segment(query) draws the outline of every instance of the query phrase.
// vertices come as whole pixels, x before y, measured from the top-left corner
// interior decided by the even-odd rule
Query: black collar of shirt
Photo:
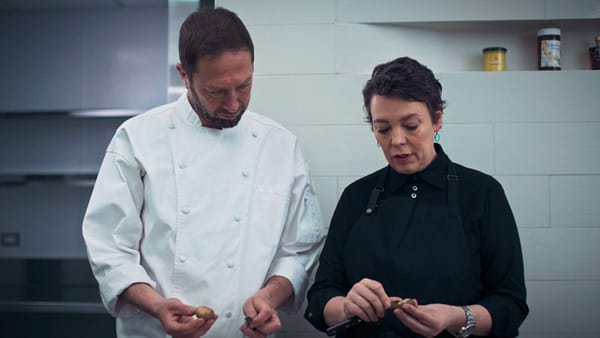
[[[413,182],[418,180],[422,180],[439,189],[443,189],[446,185],[448,170],[448,165],[450,160],[443,150],[440,144],[436,143],[434,145],[437,154],[433,161],[423,171],[409,175],[399,173],[392,168],[388,166],[389,173],[387,185],[391,192],[396,191],[409,182]]]

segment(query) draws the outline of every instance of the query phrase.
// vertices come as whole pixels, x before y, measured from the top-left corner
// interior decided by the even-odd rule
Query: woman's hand
[[[458,307],[442,304],[417,305],[416,303],[407,303],[394,310],[394,315],[408,328],[413,332],[425,337],[435,337],[448,328],[455,320],[454,318],[462,313],[464,317],[464,312]]]
[[[175,338],[197,338],[205,335],[212,326],[218,317],[216,315],[214,319],[206,320],[194,317],[195,313],[195,307],[183,304],[180,300],[174,298],[170,298],[163,301],[158,309],[158,317],[167,333]]]
[[[365,278],[353,285],[352,289],[348,293],[344,299],[342,308],[343,308],[344,315],[347,319],[356,316],[367,322],[374,322],[383,318],[385,311],[390,305],[390,300],[381,283],[377,281]]]

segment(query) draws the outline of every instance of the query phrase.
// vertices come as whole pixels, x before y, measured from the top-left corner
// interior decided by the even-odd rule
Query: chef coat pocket
[[[320,207],[314,192],[311,187],[307,187],[308,191],[305,191],[302,203],[300,207],[300,211],[298,213],[298,235],[297,240],[301,243],[315,243],[321,240],[324,235],[322,223],[323,223]]]
[[[263,186],[259,186],[255,188],[251,205],[251,233],[266,244],[276,246],[280,238],[285,225],[289,206],[289,200],[290,190],[284,187]]]

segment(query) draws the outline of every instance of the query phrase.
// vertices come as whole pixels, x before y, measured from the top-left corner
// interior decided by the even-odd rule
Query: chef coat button
[[[225,313],[225,317],[229,319],[230,318],[232,317],[232,313],[229,311]]]
[[[237,215],[234,217],[235,222],[240,222],[241,221],[241,217]]]
[[[187,215],[188,213],[189,215],[190,211],[188,208],[183,208],[182,211],[182,213]]]
[[[180,255],[179,258],[180,262],[182,262],[182,263],[186,261],[187,259],[188,258],[184,255]]]
[[[415,199],[416,197],[417,199],[417,194],[415,193],[411,193],[411,198]]]
[[[248,172],[247,171],[243,171],[242,174],[243,177],[246,178],[249,176]]]
[[[227,262],[226,266],[231,269],[232,268],[234,267],[234,263],[232,262]]]
[[[172,123],[170,124],[169,125],[169,129],[175,129],[175,125]]]
[[[182,163],[179,164],[179,168],[181,169],[185,169],[186,168],[186,164],[182,162]]]
[[[255,131],[254,132],[253,130],[252,135],[255,139],[258,135],[259,134]]]
[[[418,189],[419,188],[415,185],[413,185],[412,188],[413,191],[417,191]]]

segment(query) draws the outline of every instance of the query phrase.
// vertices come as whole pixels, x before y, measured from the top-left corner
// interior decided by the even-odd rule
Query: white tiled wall
[[[550,180],[550,205],[551,209],[550,218],[552,227],[566,227],[581,228],[592,227],[596,228],[600,227],[600,214],[598,200],[598,193],[600,190],[600,175],[585,175],[577,176],[571,175],[569,176],[552,176]]]
[[[444,97],[448,102],[440,141],[453,160],[494,175],[503,184],[519,226],[524,255],[531,313],[522,327],[520,338],[596,338],[600,336],[600,245],[600,210],[597,196],[600,189],[600,105],[598,100],[600,72],[590,72],[585,54],[600,26],[600,0],[561,1],[541,0],[523,2],[517,0],[484,2],[467,0],[437,1],[387,0],[365,1],[347,0],[277,1],[219,0],[216,4],[236,11],[249,27],[255,41],[256,55],[256,75],[251,108],[281,122],[298,135],[310,166],[326,221],[330,218],[340,193],[350,182],[384,165],[385,160],[376,146],[370,129],[363,121],[361,89],[375,64],[405,55],[415,57],[433,69],[444,86]],[[536,30],[548,25],[560,25],[563,43],[561,72],[536,72]],[[493,45],[507,46],[507,73],[481,73],[481,49]],[[311,328],[301,315],[283,315],[284,329],[277,337],[302,338],[324,336]],[[587,18],[592,20],[536,21],[536,19],[557,19]],[[472,18],[499,21],[473,23]],[[415,21],[398,25],[394,21]],[[437,24],[419,22],[443,20]]]

